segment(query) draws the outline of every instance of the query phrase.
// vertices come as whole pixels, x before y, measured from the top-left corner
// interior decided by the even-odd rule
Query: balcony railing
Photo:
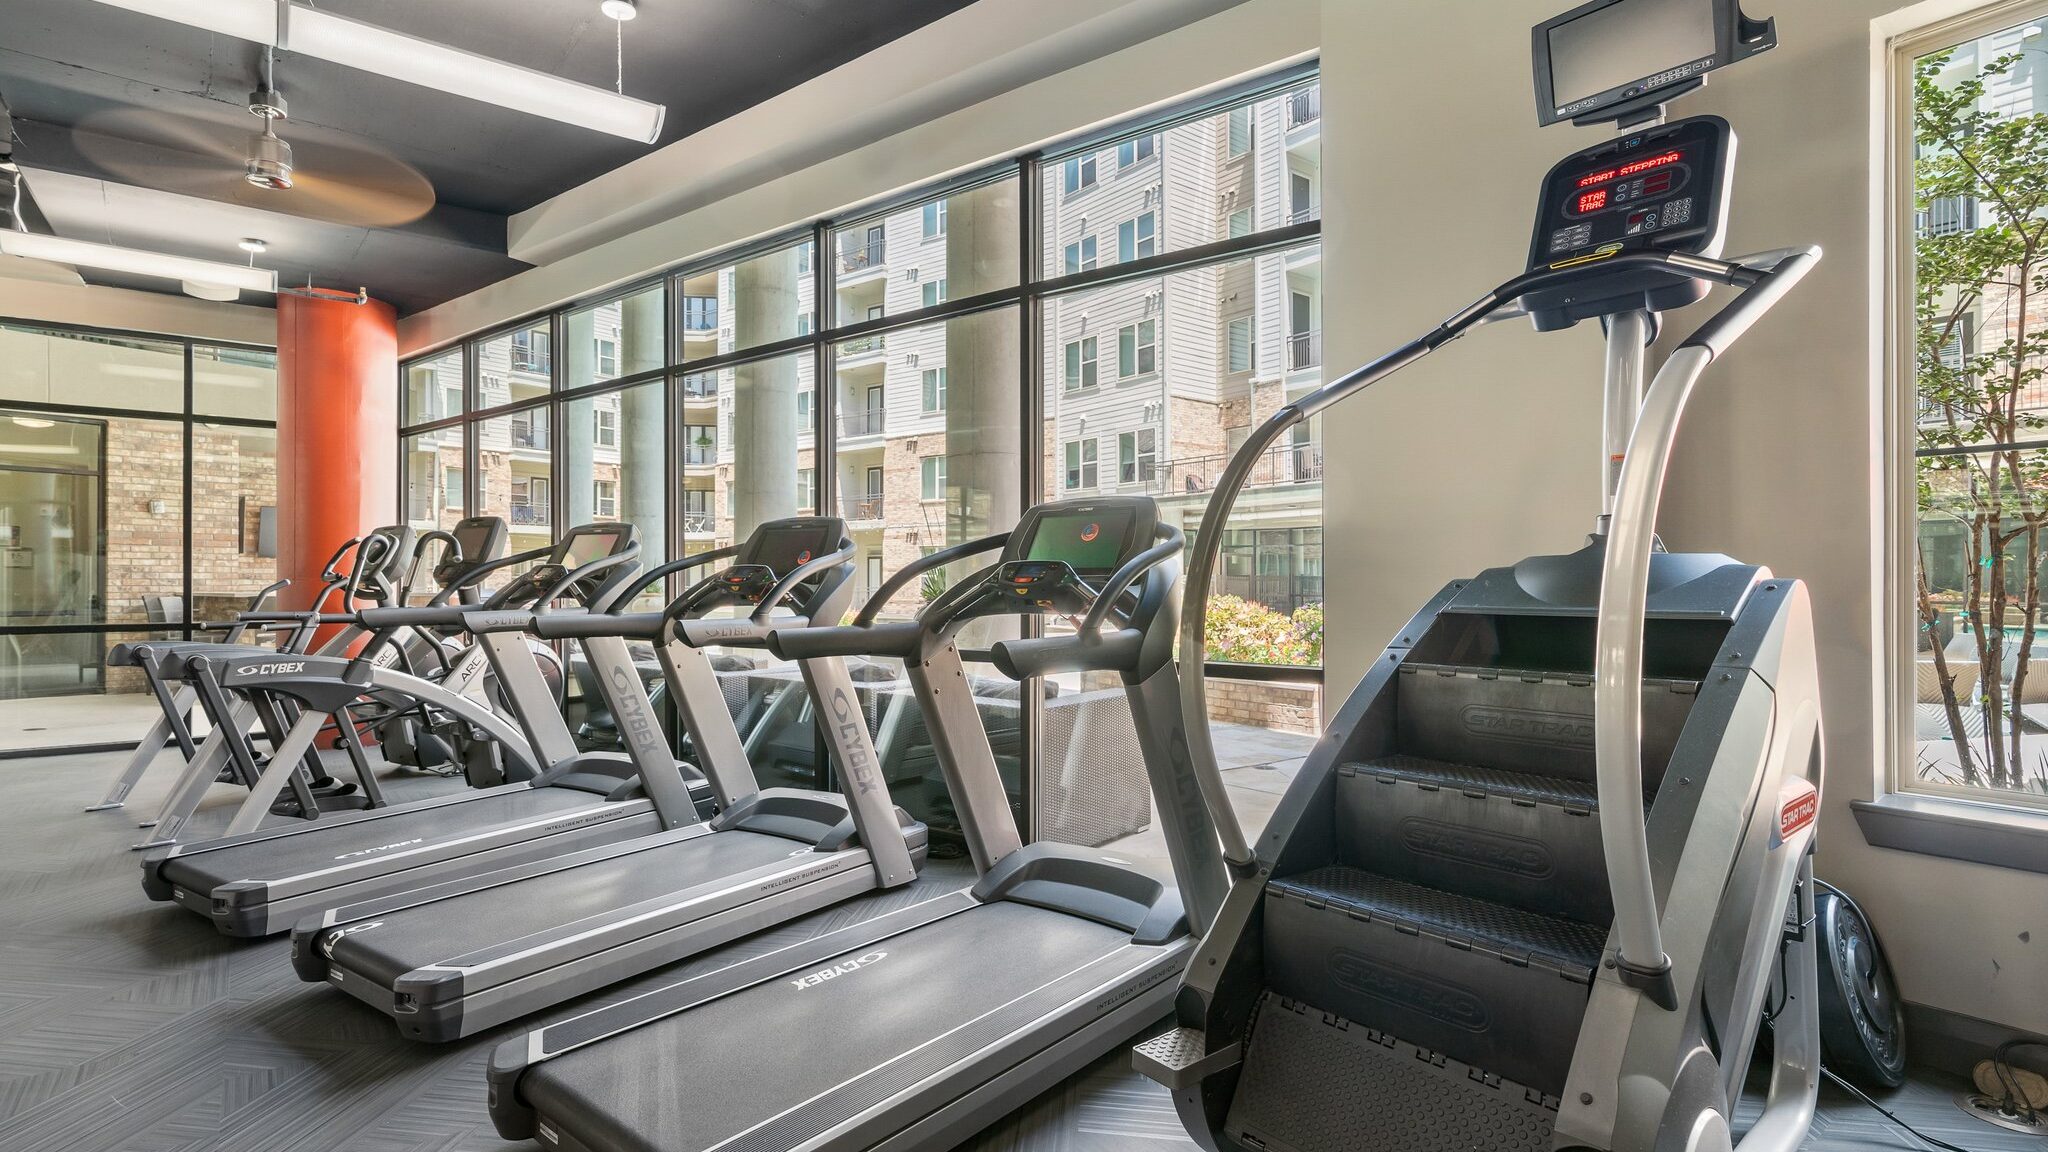
[[[885,261],[885,242],[880,239],[871,239],[862,244],[842,247],[839,254],[839,271],[843,274],[855,273],[882,265]]]
[[[547,350],[514,346],[511,352],[511,368],[516,371],[545,375],[551,371],[551,358]]]
[[[843,515],[846,520],[864,522],[884,520],[884,497],[878,493],[872,493],[864,497],[848,497],[843,500]]]
[[[1323,479],[1323,459],[1320,444],[1278,445],[1268,449],[1253,467],[1247,479],[1247,486],[1254,488],[1317,482]],[[1214,454],[1168,461],[1157,466],[1150,489],[1159,495],[1196,494],[1210,491],[1230,460],[1229,454]]]
[[[1315,87],[1291,94],[1287,99],[1287,127],[1291,129],[1311,123],[1319,119],[1321,114],[1320,87]]]
[[[1295,207],[1289,212],[1288,221],[1290,225],[1302,223],[1319,217],[1319,209],[1313,205]]]
[[[544,450],[550,447],[549,428],[545,425],[535,425],[516,423],[511,426],[510,437],[514,447]]]
[[[837,346],[842,357],[860,355],[884,350],[886,346],[886,338],[883,334],[846,341]]]
[[[693,400],[703,400],[716,399],[719,391],[717,376],[712,374],[686,376],[683,387],[686,398]]]
[[[715,443],[700,443],[692,441],[685,444],[684,451],[684,464],[691,466],[711,465],[717,463],[717,449]]]
[[[717,297],[685,297],[684,324],[686,330],[693,332],[715,331],[719,322]]]
[[[840,437],[845,438],[852,438],[884,434],[885,426],[885,411],[880,409],[871,409],[842,415],[838,419]]]
[[[716,528],[715,514],[707,510],[685,510],[683,514],[683,522],[685,534],[700,535],[714,534]]]
[[[510,508],[510,522],[515,525],[530,526],[547,526],[551,520],[549,508],[545,505],[526,503],[513,503]]]
[[[1289,370],[1300,370],[1319,366],[1321,362],[1321,335],[1319,330],[1291,334],[1287,340]]]

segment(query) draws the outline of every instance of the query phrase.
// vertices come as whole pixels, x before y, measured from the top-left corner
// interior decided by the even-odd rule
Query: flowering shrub
[[[1289,618],[1259,603],[1230,595],[1218,595],[1209,600],[1207,611],[1207,656],[1211,661],[1240,663],[1313,665],[1321,661],[1323,613],[1321,605],[1304,605]]]

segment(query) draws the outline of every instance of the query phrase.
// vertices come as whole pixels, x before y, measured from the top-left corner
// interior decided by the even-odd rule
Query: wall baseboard
[[[1976,1063],[1990,1057],[1999,1044],[2015,1038],[2048,1044],[2048,1037],[1928,1005],[1907,1002],[1905,1006],[1908,1057],[1910,1064],[1969,1078]],[[2012,1064],[2048,1075],[2048,1048],[2028,1047],[2012,1053]]]

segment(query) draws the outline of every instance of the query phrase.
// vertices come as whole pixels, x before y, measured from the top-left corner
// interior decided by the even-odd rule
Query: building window
[[[922,456],[920,460],[921,482],[921,499],[928,501],[941,500],[945,498],[947,485],[947,458],[943,456]]]
[[[1231,110],[1228,115],[1227,140],[1227,157],[1233,159],[1243,156],[1252,149],[1254,134],[1253,106],[1245,105]]]
[[[925,282],[922,286],[922,303],[925,308],[933,307],[947,300],[947,281],[943,278]]]
[[[447,385],[442,391],[443,409],[437,415],[442,417],[460,415],[463,410],[462,390],[460,383]]]
[[[717,463],[716,425],[684,425],[684,463],[693,467]]]
[[[1119,434],[1119,481],[1124,484],[1154,482],[1156,474],[1156,430],[1149,428]]]
[[[537,374],[548,374],[551,368],[550,333],[546,328],[528,328],[512,332],[510,343],[511,365],[514,370]]]
[[[1119,261],[1124,263],[1153,256],[1156,252],[1156,213],[1146,212],[1133,219],[1122,223],[1119,227]]]
[[[948,201],[941,199],[925,204],[922,209],[922,235],[925,240],[943,236],[946,232],[947,212]]]
[[[545,508],[549,505],[549,480],[539,477],[515,477],[511,481],[511,502],[514,507]]]
[[[1097,265],[1097,242],[1095,237],[1091,235],[1082,237],[1064,247],[1063,272],[1069,275],[1094,269]]]
[[[947,383],[946,368],[942,367],[925,369],[922,374],[922,409],[926,414],[944,412],[946,405],[946,389]]]
[[[796,398],[796,404],[799,432],[806,433],[813,431],[813,417],[812,413],[814,392],[807,388],[798,391]]]
[[[1097,440],[1089,439],[1067,441],[1064,447],[1065,463],[1065,488],[1070,491],[1092,489],[1098,486]]]
[[[813,244],[808,240],[798,247],[798,270],[800,274],[809,274],[812,270]]]
[[[708,332],[717,330],[719,321],[718,298],[714,296],[685,296],[684,301],[684,318],[685,328],[692,332]]]
[[[1097,384],[1097,339],[1091,336],[1067,343],[1065,347],[1065,386],[1068,392],[1093,387]]]
[[[1063,186],[1065,194],[1073,195],[1097,183],[1096,157],[1092,152],[1084,156],[1067,159],[1063,169]]]
[[[811,334],[813,329],[812,315],[808,311],[797,315],[796,321],[797,335],[802,336],[807,336]]]
[[[443,468],[443,503],[446,508],[459,509],[465,506],[464,493],[464,471],[461,467],[447,466]]]
[[[1120,170],[1131,167],[1155,155],[1158,139],[1157,135],[1149,135],[1121,142],[1118,147],[1118,165]]]
[[[1892,645],[1898,698],[1893,787],[2008,804],[2048,806],[2048,758],[2037,706],[2048,694],[2048,612],[2037,608],[2048,586],[2048,534],[2034,529],[2048,518],[2048,460],[2038,446],[2048,439],[2048,382],[2039,379],[2048,318],[2026,303],[2026,293],[2048,276],[2039,220],[2000,220],[1997,205],[2035,202],[2048,178],[2048,159],[2010,134],[2040,112],[2020,30],[1979,27],[1984,34],[1964,43],[1907,45],[1894,64],[1912,92],[1910,147],[1899,150],[1913,183],[1908,258],[1897,262],[1912,272],[1891,305],[1914,340],[1901,390],[1912,397],[1911,467],[1894,466],[1893,499],[1915,501],[1915,538],[1890,551],[1902,558],[1890,581],[1893,611],[1913,643]],[[1894,451],[1909,450],[1903,430]]]
[[[1148,374],[1156,370],[1156,320],[1146,320],[1121,328],[1119,335],[1119,378],[1125,378]]]
[[[618,375],[619,363],[619,347],[616,340],[600,338],[595,341],[595,352],[596,374],[603,378],[614,378]]]
[[[815,511],[817,504],[816,470],[812,468],[800,468],[797,473],[797,487],[800,510],[807,513]]]
[[[609,520],[617,517],[618,483],[612,480],[595,480],[593,484],[593,515],[600,520]]]
[[[1229,320],[1226,327],[1227,359],[1227,370],[1233,373],[1251,371],[1255,358],[1253,339],[1253,317],[1241,316]]]
[[[1233,211],[1228,218],[1228,225],[1227,230],[1228,238],[1238,238],[1250,234],[1252,230],[1252,212],[1250,208]]]
[[[615,447],[618,442],[618,412],[614,409],[599,407],[593,411],[595,440],[596,446]]]

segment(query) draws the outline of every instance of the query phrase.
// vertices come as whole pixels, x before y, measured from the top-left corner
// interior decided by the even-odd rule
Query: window
[[[2048,178],[2048,163],[2037,150],[2009,144],[2018,117],[2040,113],[2021,28],[1996,29],[1985,22],[1976,40],[1905,47],[1895,65],[1913,93],[1910,122],[1894,125],[1913,146],[1898,149],[1913,183],[1908,248],[1897,264],[1912,270],[1890,305],[1914,343],[1896,357],[1915,410],[1893,447],[1892,500],[1914,500],[1916,537],[1890,550],[1902,560],[1890,577],[1890,609],[1899,625],[1891,656],[1898,689],[1892,784],[1897,789],[2019,805],[2048,806],[2048,760],[2035,716],[2048,684],[2048,612],[2030,611],[2048,589],[2048,538],[2026,529],[2048,515],[2048,455],[2033,447],[2048,439],[2048,384],[2037,379],[2048,318],[2024,303],[2024,289],[2048,276],[2038,220],[2019,225],[1998,218],[1995,205],[2032,202]]]
[[[619,367],[618,344],[616,340],[601,338],[595,341],[595,357],[597,374],[601,377],[610,378],[617,376]]]
[[[1147,374],[1156,370],[1156,320],[1146,320],[1120,329],[1119,337],[1119,378],[1125,378]]]
[[[1119,437],[1119,481],[1125,484],[1154,482],[1156,474],[1156,429],[1146,428],[1133,432],[1122,433]]]
[[[1119,143],[1118,149],[1118,164],[1120,170],[1131,167],[1153,156],[1156,151],[1158,140],[1157,135],[1148,135]]]
[[[597,519],[604,520],[616,519],[618,510],[618,485],[616,481],[606,480],[596,480],[593,485],[593,512]]]
[[[1065,344],[1065,388],[1070,391],[1094,387],[1097,383],[1097,341],[1095,337],[1088,337]]]
[[[549,373],[551,367],[550,346],[550,334],[547,329],[538,327],[515,331],[511,336],[511,361],[513,370],[541,374]]]
[[[944,412],[946,404],[946,368],[942,367],[925,369],[922,374],[922,410],[926,413]]]
[[[1156,251],[1156,213],[1146,212],[1132,220],[1126,221],[1119,226],[1119,262],[1127,263],[1135,260],[1153,256]]]
[[[929,239],[944,236],[946,231],[948,203],[942,199],[925,204],[922,209],[922,238]]]
[[[685,328],[693,332],[714,331],[718,326],[718,298],[714,295],[694,295],[685,297],[685,313],[684,318]]]
[[[798,248],[798,273],[807,275],[812,272],[813,244],[807,240]]]
[[[797,316],[796,321],[797,335],[802,336],[810,335],[813,330],[813,323],[811,313],[805,312]]]
[[[595,445],[606,447],[615,447],[618,442],[618,412],[614,409],[600,406],[593,411]]]
[[[1228,219],[1227,236],[1232,239],[1251,234],[1252,229],[1252,211],[1248,209],[1241,209],[1231,213]]]
[[[813,390],[807,388],[799,391],[796,397],[796,406],[799,431],[803,433],[811,432],[813,428]]]
[[[1065,246],[1063,265],[1064,273],[1069,275],[1094,269],[1097,265],[1097,241],[1093,235],[1083,237]]]
[[[1073,195],[1097,183],[1096,158],[1092,152],[1084,156],[1071,158],[1066,161],[1063,168],[1064,191],[1068,195]]]
[[[1227,370],[1233,373],[1251,371],[1255,357],[1253,342],[1253,318],[1248,316],[1241,316],[1229,320],[1226,325],[1227,361]]]
[[[1097,440],[1091,438],[1066,442],[1064,449],[1066,474],[1064,488],[1069,491],[1093,489],[1098,486]]]
[[[943,456],[922,456],[920,460],[921,482],[921,499],[929,501],[945,499],[947,483],[947,458]]]
[[[443,466],[443,502],[445,506],[458,509],[464,506],[464,472],[462,468],[453,466]]]
[[[1243,156],[1251,150],[1253,143],[1254,123],[1252,106],[1247,105],[1232,109],[1228,114],[1227,139],[1227,157],[1233,159]]]
[[[684,425],[684,464],[692,466],[713,465],[717,460],[716,425]]]
[[[816,469],[812,468],[800,468],[797,473],[797,487],[800,512],[813,512],[817,507]]]
[[[922,286],[922,299],[924,307],[933,307],[947,299],[947,281],[943,278],[925,282]]]

